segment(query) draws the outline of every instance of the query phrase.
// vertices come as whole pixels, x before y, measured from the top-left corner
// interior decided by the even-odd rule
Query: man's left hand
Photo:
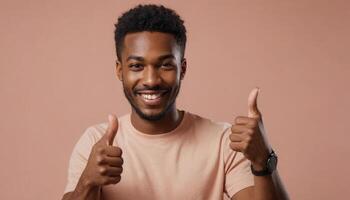
[[[254,88],[249,95],[248,100],[248,116],[242,116],[236,117],[234,123],[231,128],[230,140],[231,140],[230,146],[232,150],[242,152],[246,158],[250,160],[254,169],[259,171],[265,169],[266,164],[271,148],[268,142],[265,134],[264,127],[261,114],[257,106],[257,99],[259,91],[259,88]]]

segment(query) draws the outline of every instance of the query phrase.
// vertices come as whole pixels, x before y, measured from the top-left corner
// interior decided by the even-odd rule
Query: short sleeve
[[[82,173],[86,166],[92,147],[95,143],[95,139],[92,134],[93,133],[93,129],[92,128],[88,128],[81,137],[76,144],[71,155],[69,163],[67,183],[64,192],[65,194],[74,190],[79,180]]]
[[[243,153],[234,151],[230,148],[230,141],[229,136],[231,132],[229,127],[224,134],[224,146],[223,144],[224,151],[225,173],[225,193],[231,198],[239,191],[250,186],[254,186],[254,177],[251,171],[250,166],[250,161],[244,157]]]

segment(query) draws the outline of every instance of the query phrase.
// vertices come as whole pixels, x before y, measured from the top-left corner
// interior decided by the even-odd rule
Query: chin
[[[166,114],[166,110],[154,112],[151,111],[145,112],[138,109],[135,109],[137,114],[139,114],[137,115],[143,119],[150,121],[158,121],[162,119]]]
[[[175,102],[172,103],[168,104],[167,106],[163,106],[160,108],[142,108],[134,106],[133,105],[134,109],[140,118],[150,121],[158,121],[162,119],[170,112],[173,107]]]

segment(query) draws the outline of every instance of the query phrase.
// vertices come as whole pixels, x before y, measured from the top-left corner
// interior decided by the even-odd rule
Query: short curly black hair
[[[145,5],[140,4],[121,15],[118,19],[118,21],[115,25],[114,40],[115,38],[116,51],[118,60],[121,61],[121,54],[124,40],[125,36],[129,33],[141,32],[143,31],[160,32],[172,34],[174,36],[177,43],[181,49],[182,59],[184,55],[186,43],[186,29],[184,25],[184,21],[180,17],[174,10],[167,8],[162,5],[149,4]]]

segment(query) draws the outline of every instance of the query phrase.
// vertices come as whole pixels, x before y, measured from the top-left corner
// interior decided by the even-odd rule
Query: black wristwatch
[[[268,160],[267,158],[265,169],[258,171],[254,170],[253,166],[251,164],[251,169],[252,173],[256,176],[266,176],[272,174],[272,172],[276,169],[277,165],[278,158],[275,152],[272,149],[272,151],[269,155]]]

